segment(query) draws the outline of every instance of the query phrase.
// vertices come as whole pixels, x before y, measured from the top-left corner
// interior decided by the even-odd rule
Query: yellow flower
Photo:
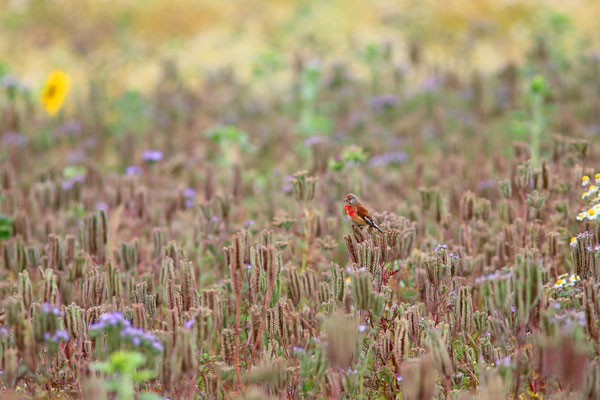
[[[600,173],[596,173],[594,176],[596,183],[600,183]]]
[[[594,209],[590,209],[587,211],[589,216],[593,216],[595,215],[595,211]]]
[[[556,285],[560,285],[562,284],[564,280],[563,279],[559,279],[556,281]]]
[[[581,178],[582,184],[582,186],[587,186],[589,184],[590,180],[589,176],[585,175]]]
[[[572,243],[576,241],[578,239],[575,237],[573,237],[570,239],[570,243]]]
[[[345,282],[347,283],[345,284],[350,284],[351,282],[351,281],[350,277],[346,277]]]
[[[48,76],[41,95],[41,101],[47,113],[51,116],[56,114],[60,109],[69,90],[70,84],[70,78],[65,72],[58,70],[53,70]]]

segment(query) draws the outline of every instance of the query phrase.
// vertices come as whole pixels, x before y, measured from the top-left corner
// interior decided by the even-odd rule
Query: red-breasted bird
[[[368,225],[376,229],[383,234],[383,230],[376,224],[366,208],[361,204],[356,195],[350,193],[345,197],[345,202],[344,209],[347,216],[355,225]]]

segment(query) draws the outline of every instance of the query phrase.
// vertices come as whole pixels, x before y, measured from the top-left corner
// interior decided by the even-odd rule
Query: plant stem
[[[236,383],[235,387],[236,391],[239,389],[240,379],[240,363],[239,358],[240,332],[239,328],[240,324],[240,298],[239,294],[236,294],[236,335],[235,354],[236,376]]]
[[[531,139],[531,157],[534,168],[540,168],[540,143],[543,125],[542,104],[542,96],[538,94],[533,95],[532,114]]]

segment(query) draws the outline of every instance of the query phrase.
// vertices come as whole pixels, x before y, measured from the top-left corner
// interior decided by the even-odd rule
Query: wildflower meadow
[[[600,29],[594,21],[600,10],[594,1],[565,3],[493,0],[448,2],[327,1],[273,2],[215,6],[203,1],[10,1],[0,20],[0,399],[148,400],[153,399],[457,399],[600,399]]]

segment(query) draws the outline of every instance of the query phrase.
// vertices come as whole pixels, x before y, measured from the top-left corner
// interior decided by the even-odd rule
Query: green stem
[[[533,165],[533,168],[540,168],[540,144],[543,125],[542,102],[542,96],[537,94],[533,96],[532,113],[531,140],[531,157]]]

